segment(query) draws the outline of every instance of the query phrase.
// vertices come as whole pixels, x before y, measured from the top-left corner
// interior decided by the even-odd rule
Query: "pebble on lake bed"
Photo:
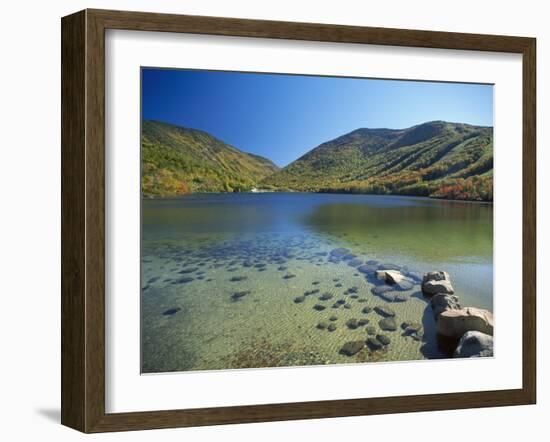
[[[183,284],[188,283],[194,281],[194,278],[190,277],[183,277],[178,279],[177,279],[172,282],[172,284]]]
[[[243,281],[247,279],[247,276],[235,276],[230,279],[231,282],[238,282]]]
[[[367,334],[372,336],[376,334],[376,327],[372,326],[367,326],[366,329]]]
[[[376,337],[377,340],[385,346],[389,345],[391,341],[390,338],[385,335],[378,334]]]
[[[380,315],[386,317],[395,317],[396,313],[391,308],[384,306],[377,306],[373,309]]]
[[[387,331],[393,331],[397,330],[397,325],[395,319],[392,317],[388,317],[381,319],[379,322],[379,326],[382,330]]]
[[[246,290],[244,291],[234,292],[231,296],[231,297],[233,301],[237,301],[241,299],[243,297],[251,293],[251,291],[250,290]]]
[[[375,337],[371,337],[373,336],[367,338],[366,343],[370,350],[378,350],[382,349],[384,345]]]
[[[363,349],[365,345],[365,341],[361,340],[357,341],[350,341],[344,344],[340,350],[340,353],[347,356],[352,356],[356,354]]]

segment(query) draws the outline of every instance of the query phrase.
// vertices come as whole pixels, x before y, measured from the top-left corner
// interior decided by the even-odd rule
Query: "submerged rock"
[[[294,303],[303,303],[305,301],[306,297],[304,296],[299,296],[294,298]]]
[[[410,279],[403,275],[400,271],[394,270],[376,270],[375,274],[377,278],[386,282],[392,289],[397,290],[401,290],[405,291],[413,288],[415,284],[413,280]]]
[[[329,317],[329,320],[332,321],[337,321],[338,317],[334,315],[333,315]]]
[[[382,330],[387,331],[393,331],[397,330],[397,325],[395,319],[392,317],[388,317],[381,319],[379,322],[379,326]]]
[[[162,313],[165,316],[171,316],[181,311],[181,308],[177,307],[173,308],[171,308],[167,310]]]
[[[380,285],[382,286],[377,286],[372,288],[371,291],[374,295],[379,296],[380,296],[387,292],[392,291],[393,289],[391,286],[387,285]]]
[[[297,275],[293,274],[287,274],[283,276],[283,279],[290,279],[295,277]]]
[[[420,323],[412,322],[404,322],[401,324],[401,328],[403,331],[402,336],[407,336],[412,338],[415,340],[419,341],[421,340],[423,336],[423,332],[422,331],[423,327]]]
[[[322,321],[317,324],[317,328],[322,330],[326,329],[329,325],[330,324],[325,321]]]
[[[315,304],[313,308],[318,311],[321,311],[325,310],[326,307],[323,305],[319,304]]]
[[[340,353],[345,355],[348,356],[352,356],[356,354],[364,348],[365,344],[365,342],[361,340],[357,341],[351,341],[344,344],[340,351]]]
[[[362,265],[363,264],[362,260],[358,259],[359,258],[355,258],[348,261],[347,264],[352,267],[357,267]]]
[[[375,337],[368,337],[366,341],[366,343],[369,348],[370,349],[375,351],[378,350],[382,349],[384,345]]]
[[[376,270],[375,273],[376,278],[384,281],[389,284],[394,284],[406,278],[399,271],[395,270]]]
[[[330,255],[333,257],[341,258],[349,253],[349,250],[345,248],[339,248],[331,250]]]
[[[241,298],[251,293],[251,291],[250,290],[246,290],[244,291],[234,292],[231,296],[231,297],[233,301],[237,301]]]
[[[324,301],[325,301],[329,300],[333,298],[333,295],[329,293],[323,293],[319,298],[319,300]]]
[[[191,268],[185,268],[179,271],[180,274],[185,274],[192,273],[198,270],[198,268],[197,267],[193,267]]]
[[[467,307],[462,309],[452,310],[446,310],[440,314],[437,323],[437,332],[441,335],[452,338],[459,338],[469,331],[478,331],[489,335],[493,335],[493,314],[487,310],[473,307]]]
[[[358,271],[364,274],[369,275],[373,275],[376,270],[377,270],[377,266],[375,265],[374,265],[365,264],[358,267],[357,268]]]
[[[188,283],[194,281],[194,278],[190,277],[183,277],[178,279],[177,279],[172,282],[172,284],[183,284]]]
[[[362,309],[362,313],[366,314],[370,313],[373,309],[370,307],[366,306]]]
[[[379,334],[376,337],[376,338],[382,345],[386,346],[390,344],[391,343],[391,339],[385,335]]]
[[[376,333],[376,327],[372,326],[367,326],[366,329],[367,334],[370,335],[375,335]]]
[[[423,274],[422,274],[419,272],[410,271],[405,275],[410,279],[414,281],[414,282],[418,284],[422,283],[423,279]]]
[[[404,280],[394,285],[399,290],[403,291],[407,291],[413,289],[415,285],[415,283],[411,280]]]
[[[330,323],[327,328],[328,331],[331,332],[335,331],[337,328],[337,327],[334,323]]]
[[[359,323],[357,319],[353,318],[351,319],[350,319],[346,322],[346,326],[351,329],[356,329],[359,327]]]
[[[396,314],[394,310],[388,307],[384,306],[376,306],[374,309],[376,313],[377,313],[382,316],[387,317],[395,317]]]
[[[238,282],[243,281],[247,279],[247,276],[235,276],[230,279],[231,282]]]
[[[305,292],[304,291],[304,296],[309,296],[317,293],[321,290],[317,289],[312,289],[314,290],[309,290]]]
[[[481,357],[493,357],[493,336],[476,331],[469,331],[462,336],[454,353],[453,357],[458,358]]]
[[[401,325],[401,329],[405,331],[403,332],[411,333],[416,332],[422,329],[422,325],[420,323],[410,322],[404,322]]]

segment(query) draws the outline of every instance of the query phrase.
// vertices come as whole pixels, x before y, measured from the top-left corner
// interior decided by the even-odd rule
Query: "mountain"
[[[258,185],[261,180],[279,169],[276,165],[266,158],[244,152],[217,139],[206,132],[194,129],[185,128],[166,123],[154,121],[143,121],[141,137],[142,173],[142,196],[172,196],[195,192],[228,192],[249,190]]]
[[[318,146],[287,166],[264,179],[261,185],[272,188],[304,191],[417,195],[455,199],[492,201],[493,151],[493,132],[491,127],[474,126],[466,124],[432,121],[405,129],[359,129]]]

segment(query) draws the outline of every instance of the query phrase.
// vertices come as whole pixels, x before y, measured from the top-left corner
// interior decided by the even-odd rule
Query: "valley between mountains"
[[[267,158],[242,151],[203,131],[156,121],[143,121],[141,137],[142,173],[141,184],[143,197],[171,197],[193,193],[216,192],[283,191],[331,193],[349,193],[422,196],[458,200],[493,201],[493,128],[489,127],[439,121],[428,122],[405,129],[377,129],[361,128],[317,146],[285,167],[280,168]]]

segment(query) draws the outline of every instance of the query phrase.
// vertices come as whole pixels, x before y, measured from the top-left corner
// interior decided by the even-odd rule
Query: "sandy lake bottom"
[[[390,291],[379,296],[371,290],[383,284],[372,275],[375,268],[394,267],[412,275],[434,270],[448,271],[462,304],[493,310],[492,205],[431,200],[422,198],[357,195],[275,194],[204,194],[174,199],[144,200],[142,207],[142,289],[141,293],[142,373],[390,361],[401,361],[449,357],[437,344],[433,315],[428,301],[423,297],[418,283],[408,290]],[[382,348],[366,347],[351,357],[340,352],[344,344],[382,335],[388,340]],[[376,307],[390,308],[395,314],[396,331],[383,330],[380,323],[385,317]],[[421,325],[417,333],[405,333],[401,327],[403,321]],[[396,296],[399,302],[387,302]]]

